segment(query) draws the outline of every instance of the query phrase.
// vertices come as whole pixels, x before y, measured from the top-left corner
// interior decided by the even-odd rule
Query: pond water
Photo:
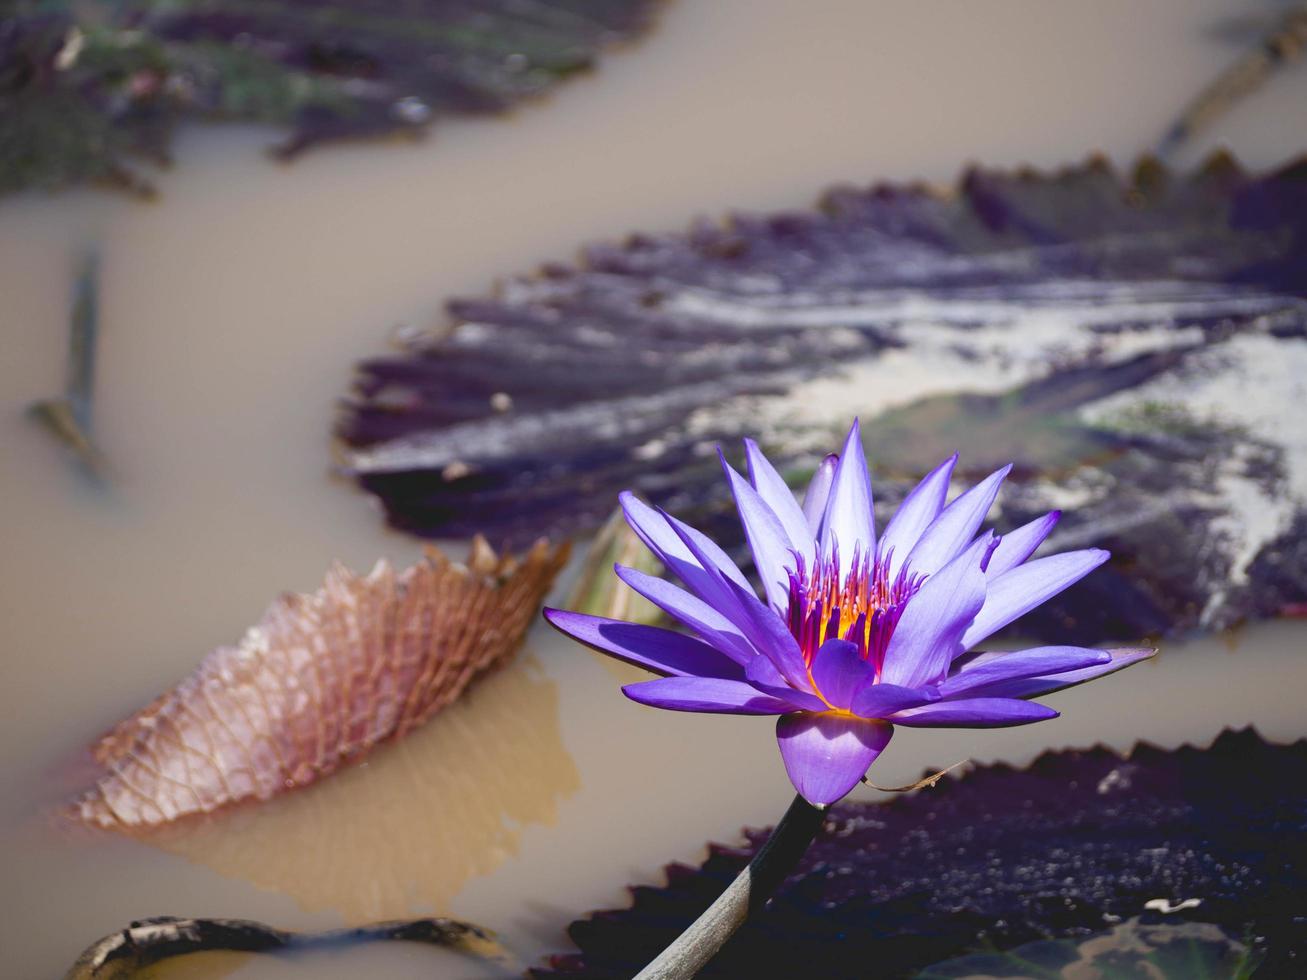
[[[284,959],[211,955],[180,961],[158,977],[386,977],[508,975],[546,951],[568,948],[561,927],[585,910],[622,903],[625,883],[657,881],[663,861],[700,859],[702,842],[775,820],[791,795],[766,720],[666,715],[628,703],[617,688],[632,672],[537,628],[521,657],[417,733],[318,786],[143,840],[55,829],[47,811],[89,780],[86,744],[189,671],[210,648],[234,641],[281,590],[314,590],[335,557],[362,571],[381,555],[409,564],[420,545],[385,529],[368,499],[330,475],[330,423],[355,359],[382,351],[392,328],[438,326],[442,301],[634,228],[675,229],[696,215],[806,205],[826,183],[880,179],[950,179],[963,163],[1059,165],[1100,149],[1122,165],[1153,145],[1180,107],[1235,54],[1202,32],[1245,4],[1202,0],[974,4],[681,0],[668,6],[653,36],[509,120],[445,123],[418,147],[349,146],[316,152],[287,169],[262,158],[269,133],[237,127],[186,130],[152,206],[89,191],[0,202],[0,295],[3,306],[0,610],[5,628],[0,710],[0,940],[6,976],[58,977],[86,944],[136,918],[160,914],[247,917],[298,930],[441,912],[496,929],[518,966],[487,967],[419,947],[363,948]],[[1156,664],[1048,699],[1065,717],[1040,726],[987,733],[903,732],[876,769],[888,785],[960,759],[1027,761],[1046,747],[1211,740],[1224,726],[1253,724],[1276,740],[1305,734],[1299,693],[1307,686],[1302,623],[1279,622],[1167,647]],[[67,314],[75,258],[89,246],[101,252],[101,334],[95,429],[110,462],[107,490],[89,487],[21,409],[61,388]],[[1240,106],[1182,159],[1223,141],[1250,166],[1269,166],[1299,151],[1307,123],[1307,72],[1297,70]]]

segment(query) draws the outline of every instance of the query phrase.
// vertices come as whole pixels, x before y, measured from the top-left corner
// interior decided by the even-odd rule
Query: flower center
[[[796,555],[796,568],[789,573],[789,604],[787,621],[809,668],[823,643],[834,637],[857,643],[861,656],[872,663],[879,678],[889,640],[907,602],[921,586],[927,576],[913,574],[905,564],[892,578],[890,574],[890,553],[879,555],[872,552],[862,555],[856,547],[848,573],[841,576],[838,549],[833,547],[830,556],[818,556],[809,570],[801,555]]]

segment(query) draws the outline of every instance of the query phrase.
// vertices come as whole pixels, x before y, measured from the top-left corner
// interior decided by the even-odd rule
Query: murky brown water
[[[652,39],[512,120],[446,124],[422,147],[329,149],[284,170],[260,158],[268,134],[241,128],[190,131],[153,207],[91,193],[0,202],[0,393],[3,664],[0,723],[0,940],[6,976],[57,977],[85,944],[137,917],[155,914],[240,916],[309,929],[441,911],[493,926],[523,961],[565,944],[559,928],[580,911],[621,901],[624,882],[655,880],[663,860],[698,858],[698,843],[775,819],[790,797],[766,720],[664,715],[621,698],[616,668],[539,629],[523,658],[417,734],[314,788],[146,840],[52,832],[40,812],[86,782],[82,748],[106,726],[185,674],[211,647],[235,640],[279,590],[315,588],[333,557],[365,569],[380,555],[411,562],[419,546],[385,530],[361,494],[328,478],[330,416],[356,358],[380,350],[390,327],[438,323],[441,300],[628,229],[677,227],[697,214],[803,205],[827,182],[953,176],[961,162],[1060,164],[1101,148],[1122,163],[1153,143],[1182,103],[1232,56],[1199,33],[1206,23],[1246,5],[1212,0],[1117,0],[1095,4],[679,0]],[[1305,734],[1298,694],[1307,683],[1302,624],[1276,623],[1173,651],[1124,677],[1052,698],[1067,716],[1034,728],[975,734],[903,732],[877,769],[888,784],[960,758],[1027,760],[1046,746],[1211,739],[1224,725],[1254,722],[1271,738]],[[61,387],[72,259],[87,244],[102,250],[102,337],[97,384],[97,432],[113,466],[109,492],[90,490],[20,410]],[[191,977],[476,976],[480,968],[428,949],[396,947],[316,954],[289,961],[205,955],[158,975]],[[1213,133],[1255,166],[1296,152],[1307,126],[1307,74],[1300,71],[1245,104]]]

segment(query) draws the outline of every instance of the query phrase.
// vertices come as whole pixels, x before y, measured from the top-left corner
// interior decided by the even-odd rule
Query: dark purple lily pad
[[[325,140],[420,131],[441,115],[497,113],[592,65],[601,50],[648,28],[657,0],[236,0],[181,4],[157,0],[19,1],[7,4],[0,25],[0,192],[96,181],[148,192],[150,186],[129,161],[166,160],[172,128],[186,117],[233,119],[271,123],[291,130],[278,155],[290,156]]]
[[[1303,975],[1307,944],[1307,740],[1276,746],[1249,731],[1223,733],[1210,748],[1166,751],[1142,744],[1124,758],[1104,748],[1044,754],[1023,772],[997,764],[886,804],[838,804],[799,867],[766,909],[728,944],[703,977],[907,977],[957,957],[990,954],[1052,940],[1066,963],[1070,947],[1132,921],[1156,932],[1158,947],[1205,938],[1218,962],[1245,962],[1269,978]],[[538,975],[596,979],[632,976],[686,926],[744,865],[768,832],[750,830],[742,847],[714,846],[701,868],[670,865],[665,888],[633,887],[631,908],[594,913],[568,927],[579,953],[558,955]],[[1210,924],[1215,930],[1166,930],[1184,924]],[[924,975],[968,975],[936,970]]]
[[[1018,466],[1000,502],[999,529],[1054,506],[1069,512],[1051,547],[1105,543],[1117,553],[1111,571],[1048,609],[1033,628],[1051,639],[1074,627],[1079,642],[1220,627],[1247,617],[1272,615],[1307,598],[1307,563],[1302,555],[1307,445],[1295,420],[1307,364],[1307,161],[1254,177],[1222,156],[1183,178],[1147,161],[1125,180],[1099,160],[1058,174],[971,172],[949,194],[914,185],[833,190],[814,212],[753,217],[591,248],[580,267],[550,266],[483,299],[452,302],[453,328],[446,338],[411,341],[402,354],[363,363],[339,430],[347,470],[383,502],[391,524],[422,536],[459,537],[479,528],[507,542],[587,530],[602,522],[625,487],[738,542],[713,448],[752,434],[799,479],[861,414],[882,508],[890,508],[922,473],[954,448],[963,451],[961,478],[979,477],[1008,459]]]

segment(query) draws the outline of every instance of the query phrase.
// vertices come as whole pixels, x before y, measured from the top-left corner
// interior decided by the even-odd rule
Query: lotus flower
[[[1109,558],[1100,548],[1079,550],[1028,560],[1060,519],[1056,510],[1002,536],[980,529],[1010,465],[944,504],[957,454],[937,466],[907,497],[877,539],[869,475],[856,420],[839,455],[825,457],[800,504],[756,443],[747,439],[748,481],[722,460],[762,584],[762,599],[733,560],[704,534],[627,493],[620,498],[628,524],[686,588],[621,565],[615,571],[624,582],[690,629],[691,634],[550,608],[544,615],[558,629],[597,650],[665,676],[623,687],[627,696],[643,704],[679,711],[778,715],[777,736],[785,768],[798,793],[817,807],[837,802],[857,784],[890,741],[894,727],[1001,727],[1054,718],[1058,712],[1027,700],[1122,668],[1153,655],[1148,649],[1105,650],[1054,645],[1012,652],[978,652],[975,646],[1088,574]]]

